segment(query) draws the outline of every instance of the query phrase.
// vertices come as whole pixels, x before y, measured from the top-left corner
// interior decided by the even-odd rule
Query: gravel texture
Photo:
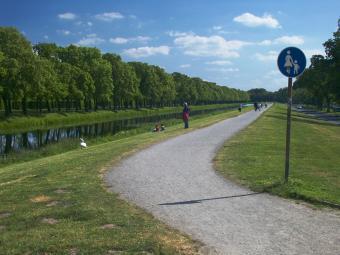
[[[314,254],[325,254],[340,255],[340,211],[324,209],[316,209],[284,199],[266,194],[256,194],[221,177],[214,171],[212,161],[219,147],[230,137],[251,123],[262,113],[251,111],[240,116],[220,122],[212,126],[185,134],[158,144],[137,153],[123,161],[107,173],[106,180],[112,191],[121,194],[121,197],[145,209],[164,222],[173,227],[204,243],[209,248],[204,250],[214,250],[221,254],[246,254],[257,255],[290,254],[309,255]]]

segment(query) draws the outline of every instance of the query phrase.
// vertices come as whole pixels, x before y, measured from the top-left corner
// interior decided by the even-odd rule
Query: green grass
[[[216,167],[218,171],[228,178],[247,186],[256,191],[265,191],[285,197],[305,200],[317,204],[323,201],[340,204],[340,127],[326,122],[318,121],[300,113],[292,112],[292,135],[291,144],[290,175],[288,184],[283,183],[284,174],[285,152],[286,112],[286,107],[282,105],[275,105],[250,126],[241,132],[225,144],[216,157]]]
[[[1,158],[0,159],[0,167],[2,167],[17,163],[30,161],[36,159],[54,155],[62,153],[79,148],[79,141],[78,137],[73,139],[69,139],[63,140],[57,143],[53,143],[42,146],[41,148],[32,150],[33,149],[22,150],[18,152],[11,152]],[[100,144],[102,143],[120,139],[151,131],[154,127],[154,123],[144,123],[138,127],[120,132],[113,135],[108,135],[93,137],[84,137],[87,144],[91,146]],[[168,119],[161,122],[167,127],[169,127],[183,122],[181,119]],[[197,120],[221,113],[221,109],[207,114],[197,115],[192,118]]]
[[[80,254],[106,254],[110,251],[122,251],[126,254],[140,254],[144,252],[150,252],[154,254],[197,254],[198,244],[176,231],[166,226],[142,210],[119,199],[117,195],[107,191],[102,179],[103,174],[110,167],[122,158],[136,151],[159,141],[212,124],[226,118],[239,115],[236,110],[223,113],[190,121],[190,130],[184,130],[182,123],[169,127],[165,132],[155,133],[149,132],[124,138],[118,140],[95,145],[83,150],[79,149],[56,155],[0,168],[0,254],[70,254],[73,250]],[[53,225],[41,222],[47,219],[54,219],[59,221]],[[101,229],[106,224],[112,224],[113,228]],[[51,202],[58,203],[53,206],[49,206]],[[62,188],[64,193],[56,192]]]
[[[137,117],[152,116],[163,114],[177,113],[182,111],[182,107],[165,107],[161,108],[142,108],[138,110],[132,109],[115,111],[103,110],[92,112],[49,113],[36,116],[23,116],[21,115],[8,118],[2,118],[0,122],[0,134],[6,134],[22,132],[39,129],[46,129],[60,127],[95,123],[98,122],[103,122]],[[216,104],[212,105],[191,106],[192,111],[196,110],[215,109],[231,106],[238,106],[238,104]]]

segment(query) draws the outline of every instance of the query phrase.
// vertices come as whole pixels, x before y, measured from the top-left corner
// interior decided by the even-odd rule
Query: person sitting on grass
[[[154,127],[153,132],[159,132],[160,130],[160,126],[158,122],[155,126],[155,129]]]

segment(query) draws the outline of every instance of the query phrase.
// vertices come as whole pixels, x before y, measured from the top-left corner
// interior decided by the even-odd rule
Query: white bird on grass
[[[80,142],[81,140],[80,144],[81,150],[83,148],[87,148],[87,144],[85,142],[83,138],[80,138]]]

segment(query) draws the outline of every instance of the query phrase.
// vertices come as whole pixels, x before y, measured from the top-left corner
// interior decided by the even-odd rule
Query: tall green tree
[[[13,99],[20,98],[22,93],[20,85],[24,84],[19,82],[20,78],[19,77],[20,72],[23,72],[26,63],[29,62],[34,57],[30,43],[25,38],[17,29],[10,27],[0,27],[0,51],[3,55],[2,68],[6,70],[0,78],[1,90],[1,96],[4,102],[5,112],[6,116],[10,115],[12,111],[12,103]]]
[[[126,107],[130,106],[137,101],[140,95],[139,86],[139,81],[136,74],[134,69],[130,64],[124,63],[118,55],[109,53],[107,53],[102,56],[106,60],[111,63],[112,69],[112,75],[114,87],[113,90],[113,101],[115,108],[119,107],[120,108],[124,106]]]

